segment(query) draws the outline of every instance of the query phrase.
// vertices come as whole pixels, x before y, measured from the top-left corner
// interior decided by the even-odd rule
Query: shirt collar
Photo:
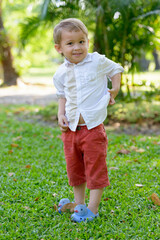
[[[80,62],[77,64],[75,65],[82,65],[84,63],[92,61],[92,58],[90,53],[88,53],[86,57]],[[72,63],[65,58],[64,62],[65,64],[65,66],[69,67],[67,66],[71,65],[75,63]]]

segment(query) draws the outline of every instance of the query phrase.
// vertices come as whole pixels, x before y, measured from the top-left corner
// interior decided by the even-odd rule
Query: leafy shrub
[[[113,121],[122,121],[132,123],[136,123],[140,121],[153,119],[152,120],[152,122],[156,122],[154,123],[160,122],[160,102],[158,101],[146,102],[148,101],[137,101],[128,103],[122,102],[120,102],[112,106],[109,106],[108,109],[108,116],[106,120],[105,121],[105,125],[108,121],[108,119],[112,120]]]

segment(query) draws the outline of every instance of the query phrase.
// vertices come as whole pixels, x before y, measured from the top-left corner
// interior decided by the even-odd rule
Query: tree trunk
[[[94,35],[94,49],[92,50],[96,51],[101,54],[106,54],[107,40],[107,36],[106,29],[104,21],[104,10],[102,6],[101,5],[101,1],[99,0],[97,0],[96,5],[97,3],[96,20],[96,27]]]
[[[0,60],[2,65],[3,73],[3,78],[4,82],[3,85],[9,85],[7,86],[16,85],[17,83],[17,79],[19,76],[15,69],[14,69],[13,65],[13,61],[11,51],[11,49],[9,45],[8,39],[6,35],[3,23],[2,16],[2,0],[0,0]]]
[[[160,69],[160,65],[157,52],[155,48],[152,53],[154,58],[155,66],[155,70],[159,70]]]

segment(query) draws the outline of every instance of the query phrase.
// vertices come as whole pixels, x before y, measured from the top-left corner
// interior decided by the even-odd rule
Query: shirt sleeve
[[[59,79],[58,76],[53,76],[53,82],[56,89],[56,94],[58,99],[61,98],[65,98],[64,87],[64,86],[59,76]]]
[[[107,58],[103,55],[101,55],[99,60],[99,64],[101,71],[109,77],[113,77],[116,74],[124,71],[123,67],[120,66],[120,64],[118,64],[111,60]]]

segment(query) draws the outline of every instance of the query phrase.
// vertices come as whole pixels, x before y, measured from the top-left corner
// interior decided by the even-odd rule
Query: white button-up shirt
[[[101,55],[96,52],[93,53],[88,53],[85,59],[79,63],[75,64],[71,63],[65,59],[64,63],[59,67],[55,74],[53,78],[54,84],[57,90],[57,98],[66,98],[65,112],[67,119],[69,123],[69,127],[72,131],[76,131],[80,115],[81,114],[89,130],[97,126],[103,122],[107,116],[107,106],[109,102],[110,98],[110,94],[107,87],[107,77],[111,77],[118,73],[123,72],[123,68],[118,64],[110,60],[103,55]]]

